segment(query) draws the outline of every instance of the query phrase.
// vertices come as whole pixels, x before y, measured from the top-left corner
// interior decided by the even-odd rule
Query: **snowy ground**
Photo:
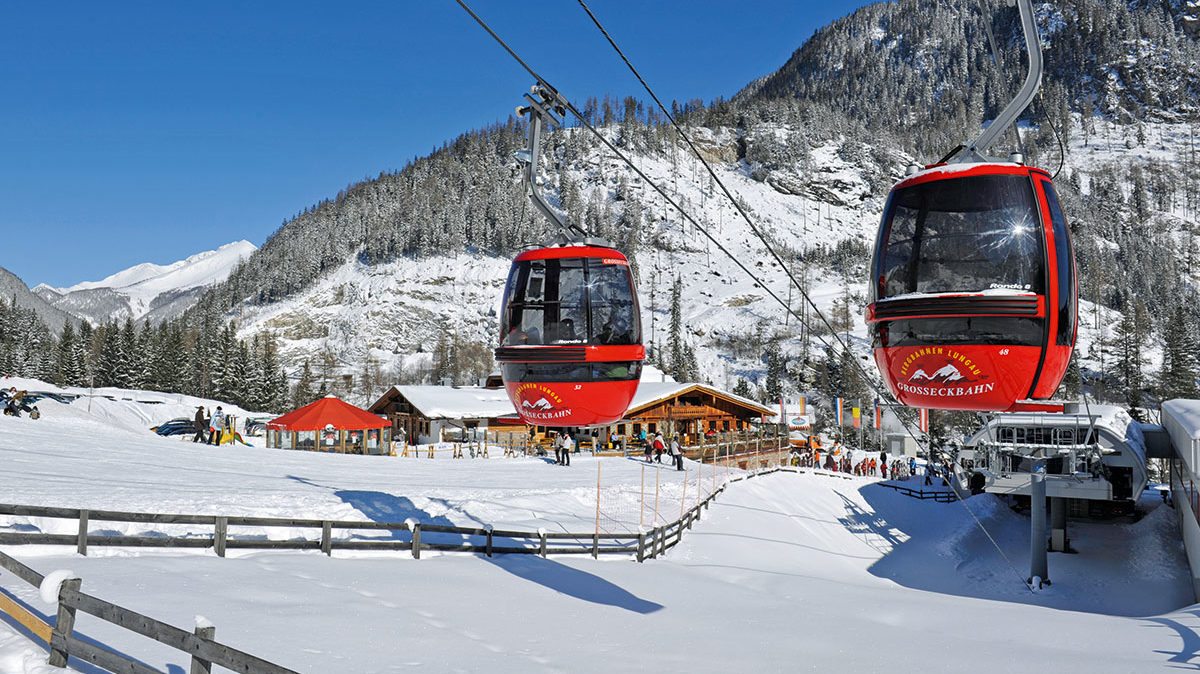
[[[488,524],[509,529],[587,532],[595,529],[597,461],[580,454],[568,469],[537,458],[504,459],[501,450],[493,451],[490,459],[411,458],[330,454],[236,446],[216,447],[152,435],[138,418],[139,402],[99,400],[88,414],[84,399],[65,405],[48,400],[41,403],[42,419],[0,417],[0,461],[5,479],[0,502],[129,511],[392,521],[417,520],[473,526]],[[659,524],[678,518],[681,504],[691,506],[703,488],[711,491],[714,479],[711,466],[697,480],[697,464],[689,461],[686,474],[619,458],[601,462],[602,530],[631,533],[641,524],[654,524],[656,480]],[[0,518],[0,528],[21,527],[54,534],[74,531],[71,521],[30,518]],[[231,533],[290,537],[302,532],[245,528]],[[175,534],[212,532],[207,527],[175,525],[154,529]],[[104,525],[113,532],[138,534],[147,532],[146,525]]]
[[[1191,600],[1178,544],[1162,544],[1171,527],[1171,512],[1157,509],[1136,525],[1093,525],[1075,531],[1078,556],[1053,555],[1050,563],[1054,586],[1036,596],[1025,589],[960,506],[914,501],[867,481],[809,475],[775,475],[733,485],[678,548],[650,563],[508,557],[445,556],[418,561],[398,555],[247,554],[225,560],[202,554],[108,552],[84,559],[50,548],[8,550],[41,570],[69,567],[84,578],[84,590],[187,628],[198,613],[213,621],[229,643],[305,672],[390,672],[422,667],[436,671],[823,671],[897,671],[897,662],[921,662],[922,671],[1142,672],[1192,663],[1200,622],[1194,609],[1171,612]],[[180,656],[84,616],[77,629],[159,668],[187,668]],[[1025,521],[987,498],[974,499],[981,517],[1021,567]],[[0,665],[18,673],[23,653],[37,651],[0,635]],[[24,601],[37,605],[33,590],[8,583]]]
[[[1200,620],[1172,511],[1147,497],[1140,521],[1070,523],[1075,555],[1051,555],[1051,588],[1034,595],[1020,582],[1028,563],[1028,520],[989,495],[968,502],[1004,552],[1001,556],[964,506],[909,499],[867,478],[775,474],[731,485],[678,548],[652,562],[506,556],[426,555],[419,562],[402,553],[233,552],[223,560],[208,550],[182,551],[93,547],[85,559],[62,547],[9,546],[4,549],[44,573],[66,567],[83,577],[85,591],[188,629],[199,614],[216,623],[222,641],[303,672],[479,671],[854,671],[898,671],[897,662],[920,663],[920,670],[1134,672],[1200,664]],[[104,409],[46,403],[41,421],[0,417],[0,502],[164,512],[274,515],[312,518],[432,521],[589,532],[595,525],[597,466],[601,475],[602,529],[627,531],[652,522],[656,477],[659,521],[668,520],[714,484],[710,468],[689,464],[687,476],[624,459],[577,459],[569,469],[535,459],[464,460],[350,456],[252,448],[208,447],[152,436],[136,420],[141,403],[118,396]],[[85,635],[173,674],[188,668],[180,655],[84,615],[77,626]],[[0,673],[44,674],[44,652],[0,621]],[[0,530],[74,533],[74,521],[0,517]],[[5,572],[0,586],[46,614],[34,591]],[[94,529],[147,534],[145,525],[94,524]]]

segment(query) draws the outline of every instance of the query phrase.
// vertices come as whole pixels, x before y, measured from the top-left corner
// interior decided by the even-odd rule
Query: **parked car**
[[[192,419],[184,418],[175,418],[149,429],[161,436],[191,435],[195,433],[194,423]]]

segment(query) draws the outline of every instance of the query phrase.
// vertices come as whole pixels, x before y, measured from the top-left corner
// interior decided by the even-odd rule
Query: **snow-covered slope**
[[[224,280],[236,266],[256,250],[254,244],[243,240],[223,245],[215,250],[202,252],[166,265],[143,263],[115,273],[101,280],[82,282],[66,288],[52,288],[43,284],[34,288],[34,292],[51,304],[95,324],[116,320],[149,318],[152,322],[177,316],[191,306],[205,289]]]
[[[371,357],[394,371],[402,371],[407,355],[431,351],[441,331],[454,331],[463,339],[489,344],[495,339],[498,306],[510,260],[481,253],[448,253],[444,255],[370,265],[355,256],[302,292],[272,305],[244,305],[234,314],[243,337],[267,330],[279,338],[283,359],[294,369],[328,349],[355,374],[353,365]],[[752,334],[762,325],[767,336],[784,329],[783,309],[694,228],[680,220],[659,196],[598,150],[569,167],[583,198],[615,203],[620,181],[627,179],[644,208],[646,240],[653,242],[636,255],[645,339],[661,347],[668,337],[671,285],[679,275],[687,338],[697,346],[702,375],[719,385],[732,385],[732,376],[759,369],[761,353],[738,354],[716,347],[720,340]],[[768,181],[753,180],[750,166],[736,162],[716,166],[720,176],[748,208],[757,223],[772,239],[791,249],[828,250],[848,241],[865,250],[874,233],[886,183],[873,185],[864,176],[879,173],[869,154],[853,155],[835,141],[813,149],[812,170],[797,166],[771,172]],[[676,156],[639,156],[639,167],[659,183],[672,186],[672,191],[724,246],[755,270],[775,293],[800,311],[800,295],[789,291],[787,279],[731,205],[699,176],[703,168],[682,149]],[[852,269],[834,269],[818,264],[791,270],[808,278],[811,292],[825,311],[847,291],[861,298],[866,262],[861,255]],[[738,139],[730,132],[705,138],[715,155]],[[865,326],[856,314],[856,334],[865,338]],[[898,174],[906,158],[897,155],[893,168]],[[854,279],[843,287],[842,271]],[[781,128],[761,133],[788,133]]]
[[[619,209],[619,184],[627,180],[645,210],[644,244],[636,257],[645,340],[662,349],[669,334],[670,291],[675,275],[681,278],[684,336],[696,349],[702,378],[731,388],[739,375],[760,382],[765,371],[762,342],[778,336],[793,363],[808,353],[820,355],[820,338],[803,341],[796,321],[765,291],[769,289],[799,312],[804,301],[728,201],[703,178],[703,168],[681,149],[673,156],[638,155],[637,165],[676,196],[715,237],[767,284],[761,288],[630,172],[599,150],[565,166],[585,203],[593,199]],[[495,338],[498,305],[509,260],[477,252],[452,254],[369,265],[356,255],[303,291],[274,304],[241,306],[234,315],[245,338],[264,330],[276,334],[291,372],[328,349],[352,375],[369,356],[379,363],[392,382],[410,374],[412,354],[429,354],[442,331],[456,332],[461,338],[489,345]],[[888,186],[911,158],[901,154],[888,154],[852,141],[829,141],[812,148],[803,160],[766,170],[734,160],[716,165],[716,171],[778,247],[804,251],[807,262],[791,268],[827,317],[833,318],[836,305],[849,301],[852,340],[864,356],[869,345],[863,315],[869,252]],[[1120,161],[1143,166],[1177,157],[1189,132],[1186,124],[1148,124],[1144,132],[1151,140],[1143,146],[1129,147],[1130,128],[1112,126],[1090,136],[1076,117],[1063,176],[1079,171],[1084,194],[1091,188],[1085,172]],[[1078,352],[1085,369],[1102,371],[1101,343],[1111,339],[1121,313],[1082,301]],[[1089,236],[1099,248],[1118,245],[1099,238],[1092,213],[1072,212],[1078,246]],[[700,132],[713,157],[727,156],[735,135]],[[794,130],[763,124],[752,137],[786,136]],[[1147,344],[1148,371],[1155,371],[1162,360],[1159,346]],[[840,263],[828,252],[840,244],[859,252]],[[1196,270],[1183,270],[1189,283],[1200,284]],[[1187,215],[1180,208],[1158,216],[1179,219]],[[821,324],[809,314],[810,325],[821,333]],[[1084,287],[1097,282],[1090,276],[1080,279]]]
[[[44,419],[38,420],[4,418],[11,423],[33,425],[10,427],[0,431],[0,444],[12,428],[24,428],[67,437],[66,444],[77,445],[89,437],[111,437],[113,442],[143,441],[156,442],[177,442],[179,438],[162,438],[150,431],[151,427],[176,418],[192,418],[198,406],[203,406],[210,412],[220,405],[224,412],[240,419],[262,416],[225,402],[172,393],[104,387],[96,388],[60,387],[39,380],[17,377],[0,376],[0,388],[49,393],[62,393],[79,397],[66,405],[47,398],[36,403]],[[32,447],[45,447],[43,439],[28,439],[24,443],[9,435],[8,445],[26,450]],[[51,420],[43,425],[42,420]]]

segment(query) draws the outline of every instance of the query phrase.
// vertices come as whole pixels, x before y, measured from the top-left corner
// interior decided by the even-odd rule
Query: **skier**
[[[209,425],[206,415],[204,406],[198,406],[194,418],[193,427],[196,432],[193,438],[193,443],[203,442],[206,438],[207,432]]]
[[[881,470],[881,476],[885,481],[888,476],[888,465],[886,461],[881,461],[879,465]]]
[[[670,449],[677,471],[683,471],[683,453],[677,436],[673,436],[671,442]]]
[[[555,465],[562,465],[563,436],[561,432],[556,432],[553,443],[555,458]]]
[[[666,444],[660,430],[655,436],[653,441],[654,457],[655,464],[656,463],[662,464],[662,456],[666,448]]]
[[[215,445],[219,445],[224,425],[224,414],[221,406],[218,405],[212,416],[210,424],[210,437],[209,444]]]

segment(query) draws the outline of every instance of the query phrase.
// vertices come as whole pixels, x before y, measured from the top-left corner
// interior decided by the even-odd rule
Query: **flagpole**
[[[856,405],[859,410],[859,432],[858,445],[860,450],[864,449],[863,441],[864,437],[863,432],[864,434],[862,415],[862,411],[861,398],[856,400]]]

